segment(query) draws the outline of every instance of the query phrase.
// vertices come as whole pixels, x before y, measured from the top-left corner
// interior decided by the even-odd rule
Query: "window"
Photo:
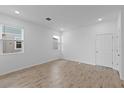
[[[20,41],[16,41],[16,49],[18,49],[22,48],[22,42]]]
[[[17,27],[13,26],[15,27],[11,26],[5,25],[0,25],[0,45],[1,43],[0,47],[0,51],[1,49],[0,54],[4,55],[2,54],[10,54],[15,53],[13,54],[18,53],[24,53],[24,44],[23,46],[24,42],[24,29],[21,27],[15,26]]]

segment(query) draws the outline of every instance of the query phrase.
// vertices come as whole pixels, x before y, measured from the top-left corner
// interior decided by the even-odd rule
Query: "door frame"
[[[97,41],[96,43],[97,37],[97,36],[106,35],[111,35],[112,37],[112,68],[113,70],[114,57],[114,43],[113,39],[114,41],[113,36],[114,36],[113,33],[102,33],[100,34],[96,34],[95,39],[95,65],[97,65],[96,58],[96,45]]]

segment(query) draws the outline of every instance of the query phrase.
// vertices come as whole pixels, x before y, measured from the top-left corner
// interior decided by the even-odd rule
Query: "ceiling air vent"
[[[48,17],[49,18],[46,18],[47,21],[51,21],[52,19]]]

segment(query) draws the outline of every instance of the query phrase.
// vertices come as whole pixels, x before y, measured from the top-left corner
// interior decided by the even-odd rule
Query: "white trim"
[[[79,63],[81,63],[91,65],[97,65],[92,62],[87,61],[83,60],[85,61],[81,60],[83,61],[77,59],[67,58],[63,58],[64,60],[73,61]]]
[[[119,32],[119,42],[120,54],[120,61],[119,64],[120,62],[119,67],[119,71],[120,79],[124,80],[124,77],[122,77],[122,39],[121,32],[122,34],[121,24],[122,26],[121,21],[121,11],[119,11],[119,13],[118,17],[119,15],[117,24],[119,24],[118,27],[118,29],[117,29]]]
[[[39,65],[46,63],[52,62],[60,59],[56,58],[55,59],[51,59],[46,61],[42,61],[42,63],[33,64],[25,66],[15,69],[12,70],[7,72],[0,73],[0,77],[1,76],[14,72],[22,70],[28,68]]]

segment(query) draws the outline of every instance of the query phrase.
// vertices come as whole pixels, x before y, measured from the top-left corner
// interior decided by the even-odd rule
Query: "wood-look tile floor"
[[[84,64],[82,63],[80,64],[77,62],[63,60],[59,60],[57,61],[51,62],[39,65],[26,69],[19,71],[0,77],[0,87],[7,88],[7,87],[16,88],[43,88],[41,87],[48,88],[84,88],[92,88],[90,87],[97,88],[104,88],[102,87],[109,88],[113,88],[120,87],[118,88],[124,87],[124,82],[119,79],[119,77],[118,72],[109,68],[104,68],[91,65]]]

